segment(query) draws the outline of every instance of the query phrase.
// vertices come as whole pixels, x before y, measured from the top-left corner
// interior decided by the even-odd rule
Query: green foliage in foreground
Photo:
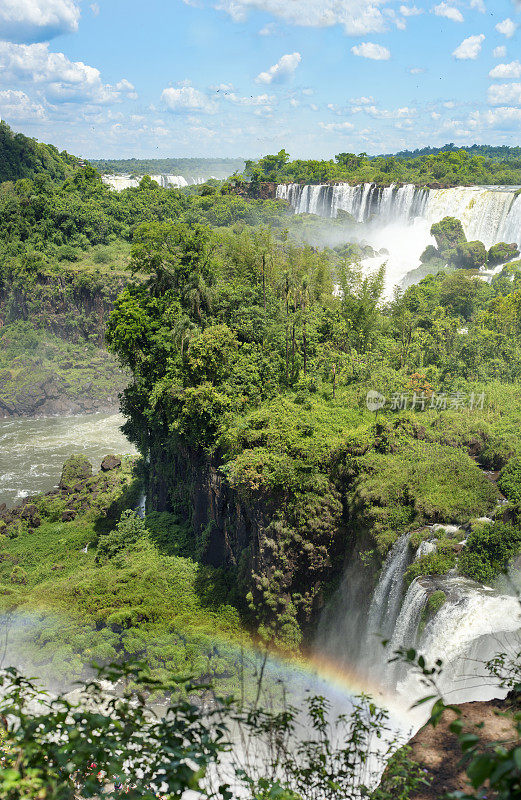
[[[365,696],[354,697],[350,714],[332,718],[330,704],[321,696],[309,696],[305,712],[283,703],[278,711],[239,705],[213,697],[210,707],[203,707],[198,686],[178,680],[170,673],[164,681],[154,680],[140,663],[121,667],[113,664],[100,671],[79,692],[75,703],[65,696],[49,697],[11,668],[0,674],[1,695],[0,710],[5,725],[0,739],[4,755],[0,768],[0,795],[7,800],[68,800],[91,797],[113,799],[126,795],[131,800],[155,800],[159,794],[166,800],[179,800],[190,790],[205,800],[229,800],[236,795],[252,800],[342,800],[348,797],[403,798],[428,783],[418,765],[407,760],[407,747],[395,756],[387,770],[387,785],[373,793],[365,786],[373,778],[371,757],[381,763],[397,746],[390,731],[388,714]],[[167,699],[159,717],[146,702],[152,692]],[[107,681],[114,687],[107,694]]]

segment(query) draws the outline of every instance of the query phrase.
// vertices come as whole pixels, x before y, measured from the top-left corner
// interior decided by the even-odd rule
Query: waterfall
[[[391,297],[394,286],[401,283],[407,273],[419,266],[421,252],[435,240],[430,233],[431,225],[446,216],[459,218],[469,241],[480,240],[488,247],[500,241],[515,242],[521,247],[521,196],[517,195],[517,187],[461,187],[449,189],[425,189],[412,185],[381,187],[368,183],[353,186],[346,183],[317,185],[284,184],[277,187],[277,198],[287,201],[296,214],[307,213],[330,219],[336,218],[340,210],[349,213],[356,223],[363,224],[363,230],[349,232],[346,240],[357,234],[377,250],[385,249],[389,255],[364,260],[364,268],[369,271],[386,263],[386,296]]]
[[[418,640],[411,635],[412,627],[402,643],[406,646],[414,647],[425,656],[427,663],[433,663],[437,659],[441,659],[444,665],[439,685],[449,702],[462,702],[474,699],[489,699],[501,693],[493,679],[485,674],[484,663],[500,652],[517,653],[521,650],[521,605],[516,597],[499,593],[488,587],[484,587],[461,577],[445,577],[436,581],[436,587],[444,591],[447,597],[445,603],[428,624]],[[422,689],[416,676],[409,674],[404,677],[397,687],[400,694],[410,697],[421,694]],[[405,623],[405,617],[417,614],[409,609],[408,597],[405,597],[404,606],[395,630]]]
[[[456,217],[461,221],[468,239],[481,241],[488,247],[499,241],[516,242],[521,245],[521,198],[517,194],[518,187],[459,187],[448,189],[426,189],[410,184],[399,187],[395,185],[384,188],[369,183],[352,186],[346,183],[331,185],[313,185],[285,184],[277,186],[277,198],[286,200],[296,213],[307,213],[333,218],[342,210],[352,215],[357,222],[366,223],[374,220],[381,224],[392,223],[411,224],[419,218],[430,225],[446,216]]]
[[[199,185],[203,184],[210,178],[199,177],[192,177],[186,178],[180,175],[158,174],[148,176],[154,181],[164,188],[182,188],[191,185]],[[106,174],[102,176],[102,181],[111,188],[117,191],[121,191],[125,189],[138,187],[143,176],[135,177],[131,177],[129,174],[125,175],[112,175]]]
[[[422,215],[427,201],[428,193],[423,189],[418,188],[411,184],[403,187],[392,186],[384,189],[370,183],[354,186],[344,183],[333,185],[315,185],[285,184],[277,186],[277,198],[286,200],[297,214],[306,213],[332,218],[336,217],[339,211],[344,211],[352,215],[357,222],[366,223],[374,216],[385,221],[391,221],[399,218],[411,222],[415,217]]]
[[[404,596],[405,572],[414,559],[433,552],[436,546],[433,540],[424,540],[415,554],[410,544],[410,534],[404,534],[394,545],[385,563],[368,608],[366,602],[367,578],[356,558],[349,562],[340,590],[323,614],[316,642],[317,651],[350,666],[389,690],[395,691],[406,705],[425,695],[425,687],[417,674],[401,661],[388,662],[397,650],[413,648],[424,656],[428,665],[440,659],[444,662],[443,671],[438,684],[448,702],[460,702],[501,696],[502,692],[494,678],[486,674],[485,663],[502,651],[512,656],[521,652],[521,604],[505,585],[501,592],[456,575],[418,577],[412,582]],[[445,593],[445,601],[439,610],[430,616],[422,631],[422,623],[429,598],[436,591]],[[387,640],[386,647],[382,646],[381,638]],[[434,534],[437,526],[431,526]]]
[[[374,641],[379,634],[387,638],[393,633],[402,602],[405,571],[410,562],[410,549],[409,534],[405,534],[394,545],[384,565],[381,577],[374,593],[369,611],[367,625],[367,645]]]

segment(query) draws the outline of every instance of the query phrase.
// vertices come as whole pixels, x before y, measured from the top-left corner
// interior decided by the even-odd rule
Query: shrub
[[[405,576],[407,586],[418,577],[428,575],[445,575],[456,566],[456,554],[453,548],[454,543],[442,543],[439,547],[437,551],[426,555],[415,561],[407,568]]]
[[[516,505],[521,505],[521,457],[516,457],[509,460],[505,467],[501,471],[498,481],[498,486],[501,491],[510,502]]]
[[[88,478],[92,476],[92,465],[85,456],[79,455],[72,455],[65,462],[63,468],[60,481],[60,486],[73,486],[79,482],[87,480]]]
[[[512,559],[521,552],[521,528],[508,524],[496,522],[476,529],[469,535],[466,547],[460,558],[459,566],[462,574],[478,582],[490,584],[501,572],[506,570]]]
[[[139,517],[135,511],[128,509],[122,513],[120,520],[113,531],[100,537],[97,550],[96,558],[96,562],[99,563],[107,559],[112,559],[123,551],[131,549],[137,542],[141,538],[146,534],[146,528],[144,520]]]
[[[59,261],[68,261],[72,262],[77,261],[79,257],[77,252],[75,248],[70,245],[63,245],[57,249],[57,256]]]

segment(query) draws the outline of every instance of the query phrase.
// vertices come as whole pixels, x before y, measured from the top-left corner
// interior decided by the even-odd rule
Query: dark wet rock
[[[76,510],[72,508],[68,508],[63,511],[62,516],[61,518],[62,522],[68,522],[73,520],[76,516]]]
[[[101,464],[101,469],[104,473],[120,467],[121,465],[121,459],[116,456],[112,455],[107,455],[103,460]]]

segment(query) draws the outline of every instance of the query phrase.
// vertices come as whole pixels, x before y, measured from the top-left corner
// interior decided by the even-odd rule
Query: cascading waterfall
[[[349,620],[354,615],[349,606],[356,601],[346,588],[349,583],[360,592],[360,585],[352,582],[357,570],[348,570],[337,599],[332,618],[318,631],[317,648],[341,662],[346,662],[388,690],[396,690],[406,703],[426,693],[416,674],[400,661],[389,662],[398,649],[415,649],[424,655],[428,664],[441,659],[445,665],[438,685],[448,700],[458,702],[496,697],[501,694],[495,681],[485,674],[485,663],[499,652],[514,654],[521,652],[521,605],[517,597],[497,591],[456,575],[437,577],[426,576],[415,579],[404,594],[406,569],[414,560],[437,549],[434,540],[424,540],[415,554],[408,533],[397,541],[384,564],[368,610],[363,620],[357,620],[357,628],[342,624],[341,613]],[[436,590],[445,593],[445,603],[432,617],[426,614],[429,599]],[[348,632],[361,638],[361,646],[356,650],[344,634]],[[448,533],[454,532],[453,526],[445,526]],[[436,534],[436,526],[432,526],[432,534]],[[382,647],[382,639],[388,642]]]
[[[182,188],[191,185],[200,185],[205,183],[210,178],[198,177],[194,177],[186,178],[180,175],[157,174],[148,176],[163,188]],[[102,176],[103,182],[118,192],[128,188],[134,188],[138,187],[142,177],[132,177],[129,175],[111,175],[107,174]]]
[[[386,638],[393,633],[402,602],[405,571],[410,562],[410,549],[409,534],[405,534],[395,544],[384,566],[381,578],[374,593],[369,611],[367,625],[367,648],[371,651],[374,640],[380,635]]]
[[[389,297],[394,286],[400,283],[406,274],[418,266],[421,254],[428,244],[433,244],[434,240],[430,233],[431,225],[446,216],[459,218],[469,241],[480,240],[488,247],[500,241],[515,242],[521,246],[521,198],[516,187],[461,187],[449,189],[426,189],[411,185],[383,187],[368,183],[354,186],[346,183],[321,185],[286,184],[277,186],[277,198],[286,200],[297,214],[308,213],[334,220],[341,210],[351,215],[355,222],[364,224],[363,231],[353,231],[355,236],[360,236],[377,250],[385,248],[389,255],[365,260],[365,267],[370,270],[387,263],[386,292]]]
[[[420,218],[430,225],[447,215],[460,219],[469,240],[480,240],[488,247],[499,241],[516,242],[521,245],[521,199],[518,193],[518,187],[460,187],[448,189],[426,189],[410,184],[399,187],[394,185],[386,188],[379,187],[375,184],[363,184],[354,186],[343,183],[332,185],[312,185],[286,184],[277,186],[277,198],[287,200],[296,213],[308,213],[334,219],[340,211],[348,212],[358,223],[367,223],[373,220],[381,225],[389,222],[409,224]]]

